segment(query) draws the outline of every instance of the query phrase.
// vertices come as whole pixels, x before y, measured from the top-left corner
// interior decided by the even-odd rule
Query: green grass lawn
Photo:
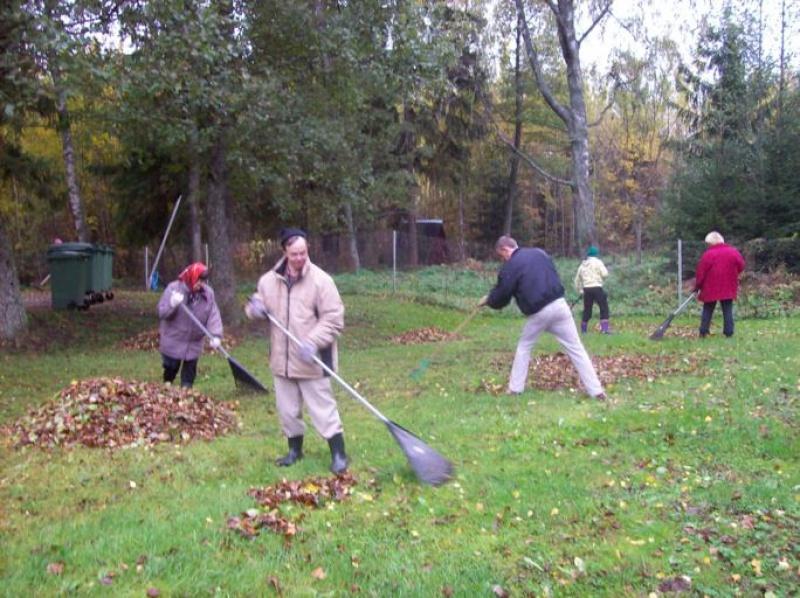
[[[733,340],[714,335],[704,341],[667,334],[661,343],[646,338],[665,316],[624,315],[615,319],[620,332],[612,336],[586,335],[586,346],[594,357],[656,355],[657,362],[699,364],[680,373],[618,378],[609,388],[609,403],[592,402],[572,387],[547,392],[533,387],[517,398],[489,391],[503,386],[522,321],[512,310],[482,313],[451,343],[399,345],[391,337],[428,325],[451,331],[468,315],[465,307],[492,283],[478,275],[477,282],[449,289],[462,309],[387,293],[355,294],[352,281],[342,282],[348,324],[340,346],[340,374],[379,409],[451,459],[457,471],[453,481],[437,488],[419,485],[385,426],[343,391],[337,389],[355,486],[348,500],[323,504],[321,509],[282,505],[282,512],[300,527],[291,540],[267,531],[250,541],[227,529],[226,520],[256,506],[248,489],[328,474],[328,446],[309,429],[305,458],[293,468],[277,469],[272,460],[285,450],[271,396],[237,396],[226,360],[213,355],[201,358],[196,389],[219,400],[239,400],[240,431],[212,442],[121,449],[16,449],[6,441],[0,447],[0,587],[6,596],[60,595],[142,596],[155,589],[163,596],[349,595],[386,596],[644,596],[688,588],[690,595],[793,596],[800,582],[800,485],[798,425],[800,406],[800,317],[740,320]],[[158,353],[120,349],[121,340],[155,327],[156,294],[121,292],[116,300],[80,313],[32,310],[33,349],[0,352],[0,425],[50,400],[73,380],[105,376],[157,382],[161,373]],[[263,330],[244,327],[232,355],[271,388]],[[413,370],[436,350],[436,357],[420,381],[410,377]],[[559,350],[552,338],[544,338],[535,351],[540,356]],[[697,326],[695,312],[675,320],[674,329]]]

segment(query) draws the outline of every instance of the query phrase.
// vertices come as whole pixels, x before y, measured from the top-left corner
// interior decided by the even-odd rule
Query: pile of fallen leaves
[[[644,354],[619,354],[610,356],[592,356],[591,358],[601,382],[605,385],[613,384],[624,379],[640,379],[652,381],[660,377],[681,372],[691,372],[696,374],[704,363],[692,354],[678,357]],[[566,354],[560,353],[537,355],[532,358],[529,373],[530,386],[544,390],[554,390],[568,388],[578,388],[579,380],[577,372]],[[497,358],[492,363],[494,370],[509,371],[513,357],[505,359]],[[483,392],[489,389],[482,383],[476,391]]]
[[[29,413],[13,424],[3,427],[1,431],[17,446],[33,445],[47,448],[58,446],[70,447],[76,445],[112,448],[154,444],[162,442],[183,443],[196,439],[209,440],[235,429],[238,424],[233,403],[216,401],[195,391],[157,383],[127,381],[122,379],[99,378],[73,382],[70,386],[60,392],[55,400]]]
[[[317,477],[301,480],[282,480],[278,485],[250,489],[248,495],[256,500],[259,508],[248,509],[238,517],[229,517],[227,527],[250,539],[258,535],[261,529],[265,528],[282,535],[288,540],[298,532],[296,521],[289,520],[280,510],[281,503],[289,502],[318,509],[330,500],[341,502],[351,494],[352,487],[356,485],[356,479],[348,472],[336,476],[327,478]]]
[[[457,337],[447,332],[436,327],[425,327],[408,331],[400,335],[391,338],[392,342],[405,345],[410,344],[416,344],[433,342],[437,342],[445,340],[456,340]]]
[[[159,332],[157,329],[142,332],[132,337],[122,340],[120,343],[121,348],[129,350],[154,351],[158,351],[159,347]],[[237,339],[225,333],[222,339],[222,345],[225,349],[229,350],[238,344]],[[204,349],[204,353],[214,353],[215,351],[206,342]]]

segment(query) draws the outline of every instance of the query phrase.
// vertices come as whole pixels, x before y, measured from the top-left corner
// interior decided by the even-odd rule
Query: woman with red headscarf
[[[181,374],[181,387],[191,389],[196,375],[197,362],[203,349],[205,334],[179,306],[184,304],[215,337],[209,342],[213,349],[220,347],[223,328],[220,314],[213,291],[206,281],[208,277],[208,269],[203,263],[197,262],[190,265],[180,273],[178,280],[171,282],[166,288],[158,304],[160,343],[159,349],[162,355],[163,377],[164,382],[173,382],[179,370]]]

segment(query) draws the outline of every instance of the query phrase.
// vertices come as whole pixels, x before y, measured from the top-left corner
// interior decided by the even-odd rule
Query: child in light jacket
[[[590,246],[586,257],[581,263],[577,271],[574,281],[576,291],[583,294],[583,300],[584,304],[581,323],[581,332],[586,333],[588,329],[588,323],[592,316],[593,304],[597,303],[599,307],[601,332],[605,334],[610,334],[609,321],[609,312],[607,296],[603,288],[603,281],[608,275],[608,271],[601,259],[598,257],[599,251],[596,246]]]

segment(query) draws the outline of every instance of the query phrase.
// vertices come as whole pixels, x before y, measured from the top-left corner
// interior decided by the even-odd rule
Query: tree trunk
[[[65,91],[62,86],[59,72],[55,57],[51,54],[50,58],[51,64],[51,74],[53,78],[57,100],[56,105],[58,117],[57,127],[62,143],[62,157],[64,162],[66,181],[68,193],[68,203],[73,219],[78,242],[88,242],[89,236],[83,210],[83,206],[78,181],[73,140],[71,133],[71,126]]]
[[[211,151],[211,157],[207,200],[208,234],[210,258],[213,267],[211,275],[218,305],[226,325],[236,324],[241,318],[241,310],[237,304],[235,295],[236,285],[232,248],[229,233],[227,209],[226,202],[228,190],[228,176],[226,159],[227,149],[225,137],[226,129],[221,126],[219,136]]]
[[[409,249],[408,262],[409,267],[414,268],[419,265],[419,256],[417,230],[416,222],[417,220],[417,207],[419,192],[419,188],[417,184],[413,184],[411,190],[411,204],[408,213],[408,229],[409,241],[408,245]]]
[[[518,14],[522,19],[522,32],[531,66],[536,77],[537,87],[548,105],[565,124],[570,141],[572,170],[572,186],[577,204],[577,214],[576,231],[579,242],[582,246],[596,243],[593,193],[589,184],[590,174],[590,160],[588,136],[588,127],[583,89],[583,79],[579,53],[580,45],[575,28],[574,0],[548,0],[547,4],[554,14],[562,56],[565,64],[567,84],[569,95],[569,107],[561,105],[551,90],[543,73],[536,49],[532,41],[525,17],[524,0],[515,0]],[[609,4],[589,29],[608,13]]]
[[[465,231],[466,226],[465,222],[464,203],[464,189],[463,178],[459,185],[458,206],[458,227],[459,235],[458,239],[459,261],[464,262],[467,258],[466,254]]]
[[[512,152],[508,187],[508,192],[503,234],[510,236],[512,231],[513,215],[516,194],[517,178],[519,163],[519,150],[521,145],[523,98],[523,93],[521,73],[521,55],[522,51],[521,44],[522,18],[518,13],[515,56],[515,109],[514,152]]]
[[[572,0],[559,0],[561,18],[556,20],[559,24],[559,37],[563,55],[567,68],[567,78],[571,108],[568,129],[571,141],[571,153],[573,176],[576,194],[578,219],[577,226],[579,243],[584,247],[597,242],[595,227],[593,192],[589,183],[590,158],[589,151],[588,126],[583,88],[583,79],[579,53],[579,45],[577,41],[574,24],[574,9]]]
[[[343,206],[345,220],[347,228],[349,253],[352,267],[355,272],[360,271],[360,259],[358,250],[356,233],[352,211],[352,207],[349,201],[346,201]]]
[[[16,340],[23,333],[27,326],[27,318],[22,297],[11,244],[7,232],[7,227],[4,218],[0,216],[0,338],[7,340]]]
[[[200,207],[200,166],[199,157],[193,149],[190,153],[190,157],[188,181],[188,197],[190,221],[192,261],[197,262],[203,261],[204,257],[203,252],[202,243]]]

